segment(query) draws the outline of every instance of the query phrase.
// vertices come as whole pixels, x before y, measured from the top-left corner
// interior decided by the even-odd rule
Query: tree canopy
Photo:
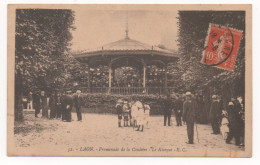
[[[241,90],[231,91],[233,95],[240,95],[244,93],[243,88],[245,81],[244,79],[245,69],[245,12],[243,11],[179,11],[178,23],[179,27],[179,34],[178,38],[179,46],[179,51],[181,54],[181,58],[179,62],[180,69],[181,79],[184,82],[182,87],[188,90],[194,91],[201,92],[206,88],[213,88],[212,91],[216,92],[220,89],[231,84],[232,88],[239,85]],[[205,49],[204,45],[208,33],[209,24],[211,23],[231,28],[237,29],[243,31],[243,37],[240,43],[240,47],[238,53],[236,62],[234,72],[228,71],[205,65],[201,64],[200,62],[202,58],[202,53]]]
[[[71,32],[74,28],[73,26],[74,20],[74,13],[72,10],[34,9],[17,9],[16,12],[15,44],[15,89],[16,103],[15,110],[21,111],[19,100],[21,100],[23,93],[28,93],[30,89],[35,91],[43,89],[48,90],[52,90],[63,85],[65,83],[66,73],[66,65],[64,65],[68,60],[69,48],[72,37]],[[21,121],[22,116],[17,113],[16,118]]]

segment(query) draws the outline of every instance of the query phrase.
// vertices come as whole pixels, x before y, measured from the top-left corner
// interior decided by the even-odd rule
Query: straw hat
[[[191,92],[186,92],[185,96],[186,95],[187,96],[191,96]]]
[[[228,105],[230,106],[234,106],[233,102],[229,102]]]

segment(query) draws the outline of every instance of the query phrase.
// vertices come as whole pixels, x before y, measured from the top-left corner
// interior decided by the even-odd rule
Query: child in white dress
[[[144,104],[144,108],[145,112],[144,110],[145,121],[146,127],[149,128],[150,116],[150,106],[148,104]]]
[[[226,140],[229,132],[229,127],[228,126],[229,122],[228,119],[228,115],[226,111],[224,110],[222,110],[222,118],[221,122],[220,131],[224,140]]]

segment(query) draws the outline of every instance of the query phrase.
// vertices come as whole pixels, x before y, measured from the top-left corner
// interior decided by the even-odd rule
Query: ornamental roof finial
[[[129,39],[128,32],[129,32],[128,27],[128,11],[127,13],[126,24],[126,28],[125,33],[126,31],[126,37],[124,38]]]

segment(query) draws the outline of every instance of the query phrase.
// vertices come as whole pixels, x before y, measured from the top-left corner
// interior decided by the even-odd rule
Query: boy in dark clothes
[[[122,105],[123,101],[124,100],[120,99],[117,101],[116,108],[116,109],[118,117],[118,127],[121,127],[122,113]]]

